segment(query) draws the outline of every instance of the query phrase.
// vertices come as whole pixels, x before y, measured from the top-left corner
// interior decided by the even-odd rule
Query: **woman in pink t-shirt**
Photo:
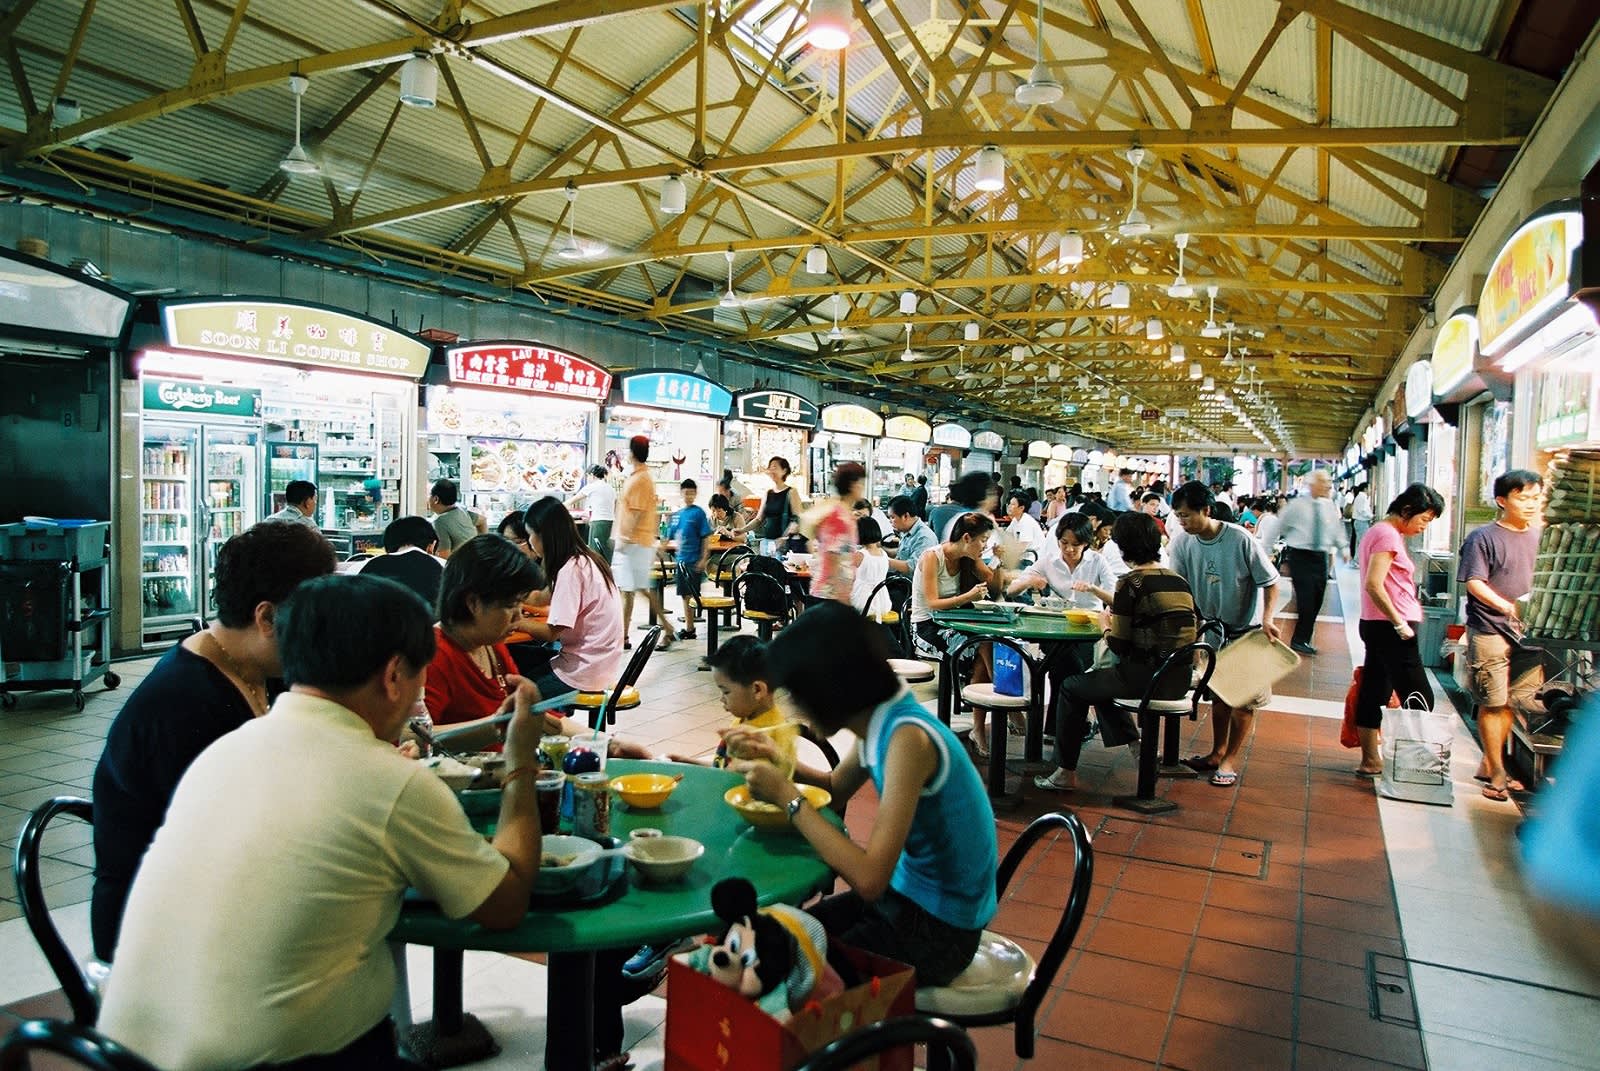
[[[850,604],[858,551],[855,504],[863,498],[866,486],[866,471],[860,463],[846,462],[837,466],[832,478],[836,497],[816,506],[802,518],[801,529],[813,540],[814,560],[809,593],[813,599],[830,599]]]
[[[1362,584],[1359,633],[1366,650],[1356,708],[1356,722],[1361,740],[1362,758],[1357,775],[1371,778],[1381,774],[1380,734],[1383,706],[1392,692],[1405,699],[1416,692],[1431,710],[1433,703],[1433,691],[1421,661],[1416,632],[1422,618],[1413,565],[1404,541],[1417,536],[1444,511],[1444,500],[1436,489],[1414,482],[1392,501],[1382,522],[1373,525],[1362,538],[1357,552]]]
[[[552,496],[536,500],[525,515],[531,552],[542,562],[551,590],[547,621],[530,621],[521,626],[536,639],[560,643],[560,650],[553,656],[547,671],[531,677],[544,698],[567,691],[605,692],[613,688],[620,672],[623,632],[617,589],[608,566],[597,552],[582,542],[568,509]]]

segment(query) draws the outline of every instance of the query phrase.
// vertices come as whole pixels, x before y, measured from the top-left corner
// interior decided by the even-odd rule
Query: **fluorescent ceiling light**
[[[811,0],[806,22],[805,39],[814,48],[832,51],[843,49],[850,43],[853,16],[851,0]]]

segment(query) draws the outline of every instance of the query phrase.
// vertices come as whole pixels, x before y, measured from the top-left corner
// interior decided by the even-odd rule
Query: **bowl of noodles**
[[[535,895],[557,895],[573,892],[601,858],[602,846],[594,841],[579,836],[547,835],[541,839],[541,860],[533,891]]]
[[[792,829],[784,807],[763,802],[752,797],[748,785],[741,784],[729,789],[724,795],[725,802],[732,807],[755,829],[765,831],[787,831]],[[816,809],[820,809],[831,803],[831,794],[820,787],[802,784],[798,789]]]

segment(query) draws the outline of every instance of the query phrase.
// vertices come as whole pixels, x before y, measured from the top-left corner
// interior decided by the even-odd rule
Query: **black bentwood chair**
[[[41,883],[39,859],[44,832],[49,823],[59,815],[67,815],[92,825],[94,810],[90,801],[82,798],[62,796],[53,798],[38,806],[24,822],[14,852],[13,867],[15,883],[22,913],[28,927],[57,980],[72,1010],[74,1023],[92,1027],[98,1016],[98,1000],[86,975],[67,947],[51,918]]]
[[[84,1024],[56,1020],[41,1019],[23,1021],[0,1046],[0,1071],[26,1071],[31,1065],[30,1054],[47,1053],[63,1058],[75,1065],[95,1071],[158,1071],[152,1064]]]

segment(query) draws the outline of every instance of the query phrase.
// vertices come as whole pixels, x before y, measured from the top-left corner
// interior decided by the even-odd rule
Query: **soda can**
[[[594,839],[610,836],[610,810],[611,798],[609,777],[604,772],[580,773],[573,780],[573,835]]]

